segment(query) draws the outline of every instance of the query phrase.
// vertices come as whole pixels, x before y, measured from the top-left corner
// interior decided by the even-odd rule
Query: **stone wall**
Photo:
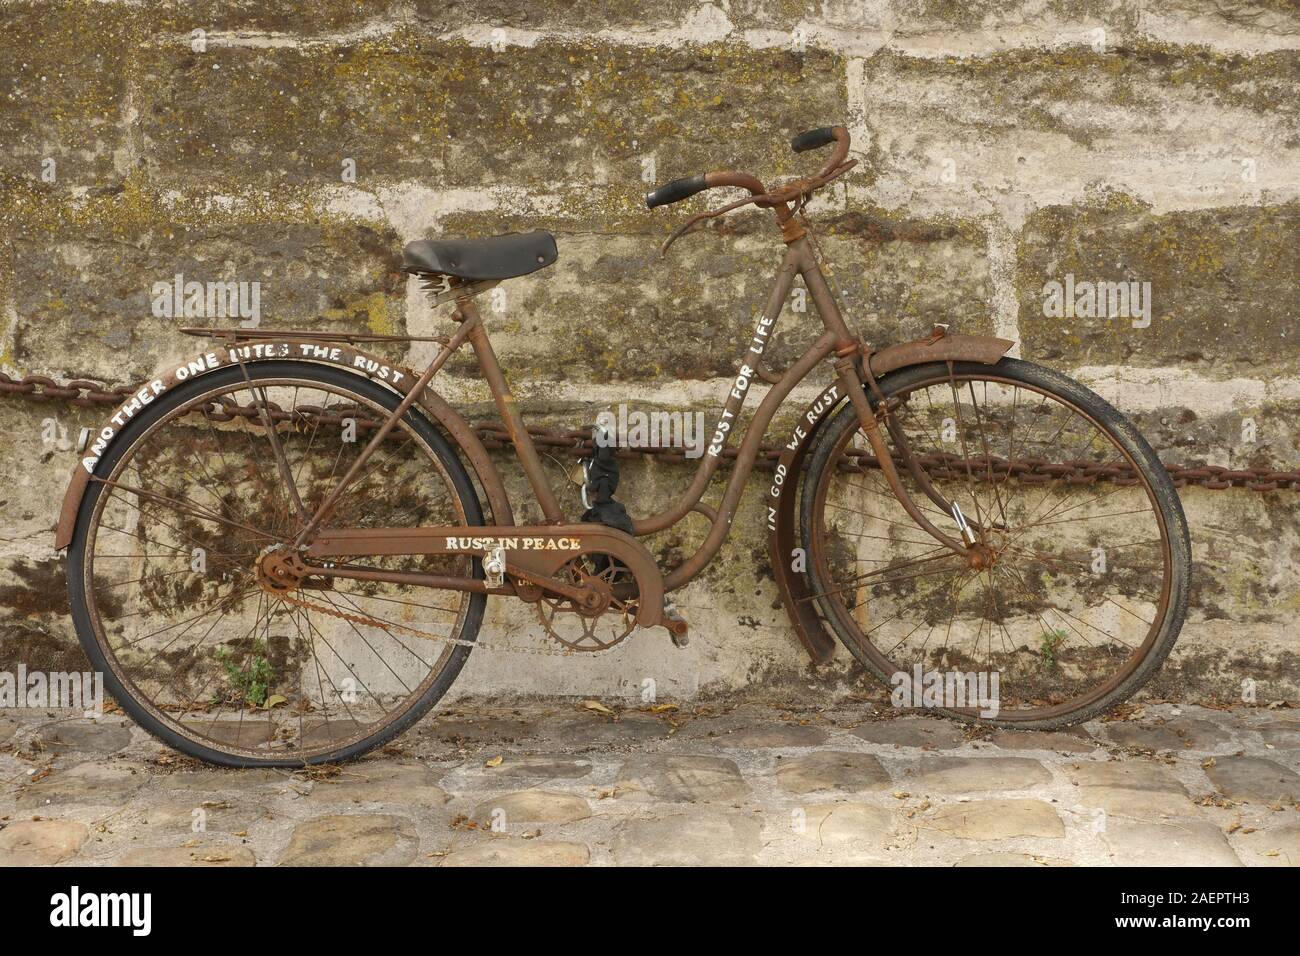
[[[935,322],[1016,339],[1020,355],[1077,375],[1138,420],[1167,463],[1247,466],[1299,464],[1300,338],[1296,333],[1300,255],[1300,11],[1288,0],[1107,2],[748,2],[639,4],[392,2],[2,2],[0,21],[0,371],[131,382],[196,348],[149,309],[152,284],[173,277],[261,282],[263,326],[432,333],[448,326],[397,270],[402,243],[419,237],[549,228],[560,241],[557,266],[507,285],[488,311],[494,341],[514,380],[526,416],[576,428],[612,401],[717,412],[780,252],[775,235],[753,212],[678,245],[667,263],[654,259],[659,241],[698,202],[649,213],[640,202],[648,183],[725,167],[777,178],[812,166],[787,148],[792,133],[829,122],[849,125],[860,168],[814,206],[852,325],[874,343],[921,335]],[[651,675],[663,694],[690,695],[757,684],[775,690],[864,687],[846,655],[814,675],[793,640],[767,570],[756,478],[723,556],[681,596],[695,641],[678,652],[659,631],[640,634],[603,658],[553,662],[475,654],[457,689],[464,692],[632,693]],[[1296,493],[1185,490],[1198,564],[1192,617],[1155,690],[1202,700],[1235,697],[1249,677],[1263,700],[1300,697]],[[51,531],[80,428],[99,424],[105,411],[1,398],[0,666],[79,667]],[[1045,316],[1043,286],[1063,277],[1151,282],[1151,324]],[[634,513],[649,513],[689,478],[679,466],[650,464],[624,485]],[[487,397],[468,360],[455,360],[439,387],[477,418]],[[812,340],[808,316],[785,315],[774,367]],[[659,554],[688,553],[700,521],[651,540]],[[488,629],[515,624],[513,608],[495,608]]]

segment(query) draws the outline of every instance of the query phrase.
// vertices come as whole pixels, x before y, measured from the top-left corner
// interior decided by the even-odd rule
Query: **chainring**
[[[572,651],[597,652],[607,650],[624,640],[636,627],[637,601],[635,597],[623,599],[616,595],[623,593],[635,593],[635,579],[631,571],[615,557],[601,552],[587,552],[572,558],[556,571],[554,577],[571,584],[594,587],[610,597],[601,610],[593,611],[578,608],[570,598],[545,593],[535,605],[537,615],[545,634]]]

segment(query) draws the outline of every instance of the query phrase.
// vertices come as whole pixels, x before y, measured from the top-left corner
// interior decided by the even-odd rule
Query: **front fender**
[[[995,364],[1015,345],[1013,341],[990,336],[955,334],[944,335],[890,346],[872,354],[870,361],[872,373],[877,378],[903,367],[938,361],[971,361],[986,364]]]
[[[765,511],[768,534],[769,561],[782,603],[786,610],[800,642],[816,664],[827,663],[834,655],[835,642],[820,618],[812,600],[811,580],[806,572],[807,555],[803,553],[797,520],[796,502],[800,475],[815,435],[845,397],[838,381],[826,388],[796,422],[788,442],[784,445],[766,495]]]
[[[298,360],[340,367],[378,382],[405,396],[418,379],[410,370],[344,344],[325,343],[287,337],[283,339],[234,346],[220,345],[163,370],[145,383],[114,412],[98,432],[93,433],[74,470],[62,504],[55,535],[55,547],[61,551],[71,543],[80,504],[98,462],[129,421],[153,401],[179,385],[216,370],[241,362],[247,364],[266,361]],[[438,395],[427,389],[417,402],[430,418],[451,436],[464,454],[487,497],[494,523],[501,526],[515,523],[503,481],[476,433],[460,414]]]

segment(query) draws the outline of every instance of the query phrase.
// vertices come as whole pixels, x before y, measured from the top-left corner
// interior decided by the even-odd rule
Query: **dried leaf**
[[[582,706],[585,708],[602,714],[613,715],[615,712],[598,701],[592,700],[584,700]]]
[[[494,768],[501,765],[503,762],[503,756],[497,755],[485,761],[484,766],[488,768]]]

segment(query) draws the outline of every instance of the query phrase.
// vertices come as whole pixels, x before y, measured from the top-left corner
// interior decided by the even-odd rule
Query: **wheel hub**
[[[982,543],[977,543],[969,548],[967,560],[970,567],[975,570],[979,571],[991,569],[997,562],[1000,553]]]
[[[276,544],[267,547],[260,552],[255,564],[255,571],[258,584],[268,593],[279,595],[298,589],[309,572],[297,552],[286,550],[282,545]]]

